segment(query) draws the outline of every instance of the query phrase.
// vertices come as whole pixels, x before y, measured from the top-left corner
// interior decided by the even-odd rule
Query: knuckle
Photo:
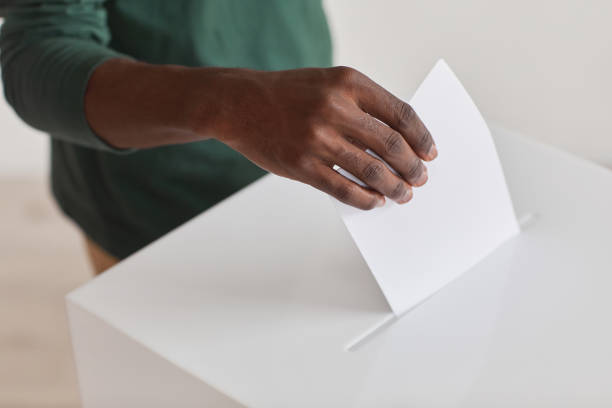
[[[341,144],[335,144],[330,147],[330,151],[332,155],[336,158],[336,164],[341,163],[353,163],[354,161],[352,154],[346,150],[346,148]]]
[[[355,189],[352,183],[348,182],[346,183],[342,183],[341,185],[337,186],[335,190],[335,194],[336,198],[340,200],[340,201],[347,202],[351,201],[355,194]]]
[[[334,69],[337,75],[338,75],[338,79],[345,80],[349,80],[353,79],[354,74],[358,71],[350,67],[346,66],[338,66],[334,68]]]
[[[335,107],[337,104],[337,94],[333,90],[327,89],[322,94],[320,100],[320,107],[327,109]]]
[[[318,146],[325,142],[328,136],[323,128],[315,121],[309,121],[308,127],[306,135],[306,139],[308,143],[312,146]]]
[[[361,129],[365,131],[370,132],[373,130],[372,126],[371,119],[368,114],[359,117],[358,120],[359,125]]]
[[[363,177],[365,182],[374,182],[378,180],[382,177],[384,170],[382,165],[374,162],[369,162],[364,168],[362,172]]]
[[[361,150],[365,151],[368,147],[366,144],[358,139],[356,139],[350,136],[345,136],[346,139],[350,144],[355,146]]]
[[[299,157],[304,155],[308,152],[314,153],[319,152],[322,148],[322,143],[324,142],[324,138],[319,131],[308,130],[304,135],[301,146],[295,149],[297,152],[293,153],[294,156]]]
[[[379,123],[377,119],[372,116],[368,114],[365,114],[365,115],[361,117],[361,125],[364,130],[368,132],[375,133],[379,132],[380,123]]]
[[[421,151],[426,152],[429,150],[433,142],[433,140],[429,132],[430,131],[424,130],[422,134],[418,137],[417,144],[416,148]]]
[[[393,155],[401,154],[403,151],[403,138],[397,133],[392,131],[385,137],[384,142],[384,149],[386,153]]]
[[[343,66],[338,66],[331,69],[333,74],[332,77],[332,84],[337,87],[343,88],[350,87],[355,81],[359,74],[359,72],[351,67]]]
[[[420,160],[418,159],[414,159],[412,163],[410,165],[407,172],[406,177],[409,179],[415,179],[421,174],[422,170],[422,164]]]
[[[312,172],[315,163],[313,159],[313,158],[306,154],[299,154],[294,157],[293,163],[295,167],[299,169],[308,174]]]
[[[348,168],[357,169],[360,167],[360,160],[357,154],[354,153],[354,152],[342,145],[336,147],[334,154],[338,157],[341,162],[346,164]]]
[[[413,119],[415,115],[414,109],[408,104],[399,100],[397,111],[397,121],[398,125],[404,127],[408,125]]]
[[[314,102],[312,113],[312,118],[317,121],[323,120],[327,120],[328,118],[333,117],[334,113],[338,111],[341,105],[340,96],[336,90],[330,88],[321,90],[321,91],[318,97]]]

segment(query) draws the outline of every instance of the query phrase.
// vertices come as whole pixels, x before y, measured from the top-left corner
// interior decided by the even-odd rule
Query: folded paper
[[[469,95],[446,63],[440,59],[409,102],[432,134],[439,152],[438,158],[428,164],[429,180],[425,186],[415,189],[414,198],[408,204],[398,205],[389,200],[384,207],[366,212],[338,203],[343,220],[395,314],[401,314],[420,303],[476,264],[509,238],[517,234],[519,229],[502,169],[490,132],[483,118]],[[337,171],[349,176],[341,169]]]

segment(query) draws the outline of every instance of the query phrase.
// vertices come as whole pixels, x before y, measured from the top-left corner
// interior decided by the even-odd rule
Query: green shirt
[[[266,70],[278,70],[309,66],[329,66],[331,62],[331,44],[324,12],[319,0],[90,0],[2,0],[0,14],[6,18],[0,34],[0,56],[6,98],[21,118],[32,126],[51,134],[51,168],[53,193],[63,211],[77,223],[87,235],[114,256],[125,257],[260,177],[265,172],[217,140],[126,152],[116,151],[93,133],[84,116],[83,100],[88,78],[97,65],[110,58],[125,55],[150,63],[202,66],[242,67]]]

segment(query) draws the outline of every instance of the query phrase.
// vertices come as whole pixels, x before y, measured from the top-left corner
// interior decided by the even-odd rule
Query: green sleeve
[[[125,57],[109,48],[110,32],[106,23],[106,12],[101,0],[2,0],[0,4],[0,14],[5,20],[0,30],[0,59],[5,96],[9,103],[20,117],[31,126],[44,131],[58,139],[96,149],[117,150],[106,143],[92,131],[86,119],[84,109],[84,97],[89,77],[97,66],[110,58]]]

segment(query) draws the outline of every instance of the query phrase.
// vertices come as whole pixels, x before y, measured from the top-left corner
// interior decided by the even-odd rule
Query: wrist
[[[185,77],[187,85],[186,89],[183,119],[186,130],[197,135],[201,139],[213,138],[235,148],[239,143],[238,139],[244,135],[245,124],[258,118],[253,118],[254,107],[259,103],[261,93],[264,88],[261,83],[261,71],[237,68],[221,68],[207,67],[205,68],[190,68]]]

